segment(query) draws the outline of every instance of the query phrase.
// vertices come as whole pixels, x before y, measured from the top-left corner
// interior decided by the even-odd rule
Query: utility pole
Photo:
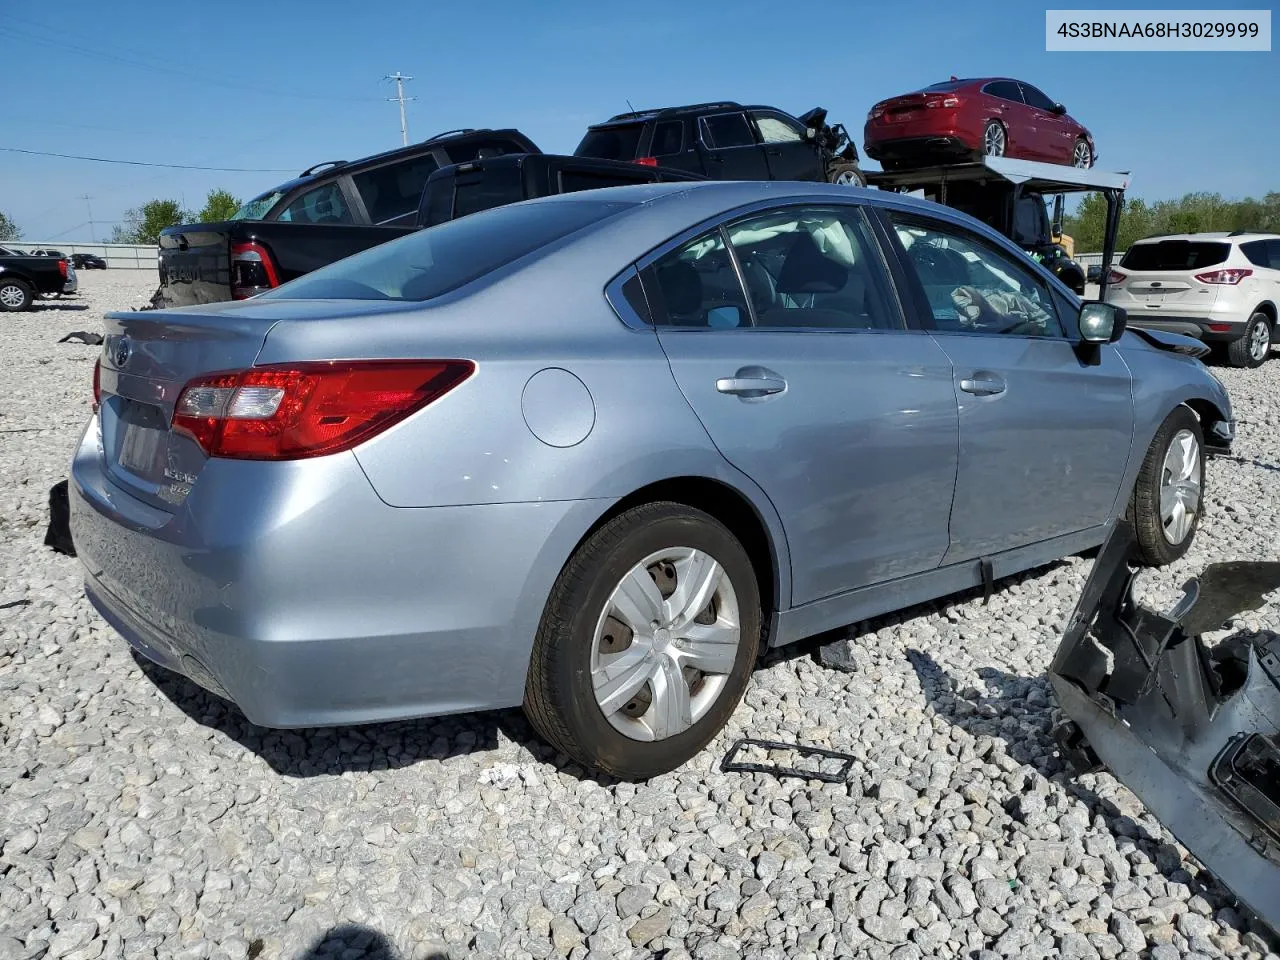
[[[86,202],[88,213],[88,219],[91,238],[91,242],[96,242],[96,237],[94,229],[94,224],[90,202],[91,196],[86,194],[81,196]]]
[[[399,106],[402,141],[402,145],[408,146],[407,125],[405,107],[406,101],[415,101],[416,97],[405,98],[404,94],[403,83],[415,79],[412,77],[403,75],[398,71],[393,75],[386,76],[383,80],[394,80],[396,84],[397,97],[387,98],[388,102],[398,102]]]

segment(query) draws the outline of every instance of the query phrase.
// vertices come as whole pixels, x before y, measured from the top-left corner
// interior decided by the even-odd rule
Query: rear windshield
[[[589,130],[575,151],[575,155],[595,158],[632,161],[638,156],[639,143],[644,123],[603,127]]]
[[[251,200],[247,201],[231,216],[230,220],[261,220],[266,214],[282,197],[283,193],[279,191],[271,191]]]
[[[953,91],[969,84],[972,81],[966,80],[956,80],[954,81],[941,82],[922,88],[921,92],[948,92]]]
[[[458,218],[497,207],[518,202],[524,199],[523,172],[517,165],[487,169],[473,179],[464,174],[456,182],[452,217]]]
[[[582,201],[509,205],[419,231],[329,265],[262,294],[254,299],[322,299],[424,301],[443,295],[589,225],[607,219],[632,205],[627,203]]]
[[[1171,271],[1200,269],[1220,264],[1228,258],[1231,248],[1229,243],[1177,240],[1170,240],[1151,243],[1134,244],[1125,254],[1120,263],[1122,267],[1140,271]]]

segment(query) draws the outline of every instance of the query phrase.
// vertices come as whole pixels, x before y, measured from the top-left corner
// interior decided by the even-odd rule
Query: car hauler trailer
[[[986,157],[977,162],[942,165],[867,174],[868,185],[896,192],[921,191],[927,199],[962,210],[993,227],[1034,255],[1070,287],[1083,296],[1086,274],[1053,239],[1061,235],[1064,200],[1067,194],[1098,192],[1106,198],[1107,206],[1099,299],[1104,299],[1129,172],[1112,173],[1069,166],[1000,157]],[[1054,211],[1052,224],[1046,211],[1044,200],[1053,197]]]

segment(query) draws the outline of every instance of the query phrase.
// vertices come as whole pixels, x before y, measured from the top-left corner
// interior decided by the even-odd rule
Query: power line
[[[258,173],[289,173],[294,171],[287,168],[240,168],[174,164],[114,159],[40,151],[9,147],[0,147],[0,151],[36,156],[40,156],[134,166],[217,172]]]
[[[413,101],[417,99],[416,97],[405,98],[402,84],[415,78],[402,75],[398,70],[394,75],[388,75],[382,79],[390,81],[394,79],[397,89],[397,96],[393,98],[387,98],[388,102],[394,101],[399,103],[400,119],[402,138],[402,145],[408,146],[408,139],[405,106],[406,100]]]

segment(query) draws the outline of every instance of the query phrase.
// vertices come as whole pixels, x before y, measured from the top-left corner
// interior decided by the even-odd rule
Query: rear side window
[[[1268,251],[1268,241],[1262,240],[1241,243],[1241,250],[1248,260],[1255,265],[1266,268],[1273,264]]]
[[[684,136],[685,124],[683,120],[677,121],[666,121],[658,123],[655,128],[652,145],[649,154],[655,157],[667,156],[681,153],[684,148]]]
[[[1202,269],[1222,263],[1228,258],[1231,249],[1229,243],[1179,240],[1169,240],[1150,243],[1139,243],[1130,247],[1121,260],[1120,267],[1138,271],[1174,271]]]
[[[722,234],[717,230],[698,237],[660,258],[643,272],[644,291],[654,322],[660,326],[706,329],[750,327],[752,322],[744,291],[730,254],[724,244]]]
[[[443,295],[573,233],[624,211],[632,203],[579,201],[509,205],[451,221],[372,248],[329,265],[260,295],[257,299],[334,299],[387,301],[424,301]]]
[[[277,217],[278,221],[314,224],[352,224],[354,220],[338,183],[332,182],[316,188],[303,194],[289,204],[283,212]]]
[[[1023,102],[1022,94],[1018,84],[1012,81],[994,81],[983,87],[983,92],[993,96],[1019,103]]]
[[[618,173],[607,173],[579,170],[562,170],[559,174],[559,191],[565,193],[650,182],[653,177],[643,173],[638,173],[634,176],[628,176]]]
[[[1268,244],[1270,265],[1270,269],[1280,270],[1280,239],[1267,240]]]
[[[706,116],[700,119],[701,136],[704,143],[714,149],[721,149],[754,145],[755,140],[745,114],[740,112]]]
[[[411,213],[417,209],[427,179],[438,167],[435,158],[428,154],[403,162],[379,167],[353,175],[352,180],[364,203],[372,224],[383,224]]]
[[[643,123],[630,124],[602,127],[589,130],[575,151],[575,155],[605,159],[624,160],[631,161],[637,157],[640,138],[644,127]]]

